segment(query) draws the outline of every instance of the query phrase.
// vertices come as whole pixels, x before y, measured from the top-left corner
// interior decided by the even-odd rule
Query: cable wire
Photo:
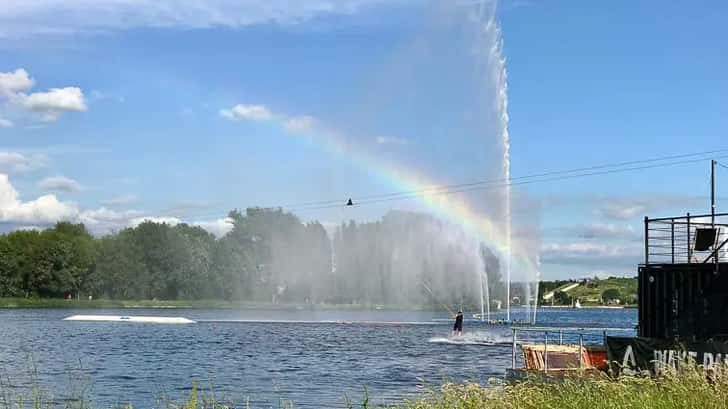
[[[566,180],[649,169],[681,165],[700,162],[712,158],[705,156],[718,153],[728,153],[728,149],[716,150],[621,162],[584,167],[565,170],[551,171],[515,177],[508,180],[504,178],[483,180],[456,184],[440,185],[414,190],[358,196],[352,196],[353,206],[369,205],[379,203],[413,199],[427,196],[446,195],[504,187]],[[263,212],[273,210],[285,210],[291,212],[303,212],[347,207],[346,202],[347,198],[305,202],[280,206],[251,207],[247,209],[245,213]],[[208,217],[219,216],[221,212],[213,212],[205,214],[187,214],[187,217]],[[676,161],[675,159],[688,158],[697,156],[701,158]],[[713,156],[714,159],[728,157],[728,155]],[[728,169],[728,166],[716,161],[719,165]]]

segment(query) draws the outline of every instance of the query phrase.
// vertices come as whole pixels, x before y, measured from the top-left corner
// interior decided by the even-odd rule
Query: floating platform
[[[380,326],[414,326],[439,325],[435,322],[425,321],[369,321],[347,320],[299,320],[277,319],[200,319],[198,323],[205,323],[260,324],[321,324],[344,325]]]
[[[125,322],[144,323],[167,324],[190,324],[197,322],[183,317],[172,317],[150,316],[122,316],[100,315],[74,315],[63,319],[67,321],[85,321],[108,322]]]

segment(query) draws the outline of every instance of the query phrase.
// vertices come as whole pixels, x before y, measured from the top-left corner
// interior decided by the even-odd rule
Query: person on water
[[[455,321],[452,333],[453,336],[460,336],[462,335],[463,327],[463,314],[462,310],[459,310],[457,314],[454,317]]]

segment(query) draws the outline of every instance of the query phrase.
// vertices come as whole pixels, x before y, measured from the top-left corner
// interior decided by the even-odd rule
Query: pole
[[[645,216],[644,219],[644,238],[645,242],[644,255],[645,265],[649,265],[649,220],[647,216]]]
[[[583,334],[579,333],[579,368],[582,369],[584,365],[583,358],[584,345],[583,340]]]
[[[545,332],[544,352],[544,372],[547,372],[548,368],[548,332]]]
[[[715,168],[716,162],[715,160],[711,160],[711,227],[715,229]]]
[[[715,170],[716,160],[711,160],[711,227],[715,232]],[[714,274],[718,274],[719,253],[716,251],[713,259],[714,263]],[[718,236],[716,231],[713,247],[715,248],[717,242]]]
[[[691,263],[692,252],[691,237],[690,214],[688,211],[687,216],[687,255],[688,253],[687,260],[687,264]]]
[[[516,328],[512,328],[512,369],[516,369],[516,348],[517,350]]]

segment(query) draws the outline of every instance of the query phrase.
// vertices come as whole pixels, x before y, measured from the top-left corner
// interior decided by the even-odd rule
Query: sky
[[[432,211],[456,223],[503,218],[501,191],[489,190],[424,199],[384,200],[347,208],[329,203],[441,184],[456,184],[502,178],[504,144],[501,111],[507,109],[511,177],[691,153],[727,149],[728,96],[728,5],[717,0],[689,3],[619,0],[601,4],[572,0],[507,0],[483,3],[487,22],[493,9],[493,25],[474,33],[470,16],[484,16],[480,5],[470,1],[384,0],[237,1],[107,0],[4,0],[0,12],[0,231],[46,227],[61,219],[82,222],[98,236],[150,219],[197,224],[219,236],[230,228],[225,218],[228,209],[280,205],[303,218],[334,225],[348,219],[375,220],[390,210]],[[709,212],[709,158],[728,163],[728,151],[692,157],[694,163],[512,186],[514,236],[537,236],[540,274],[545,279],[635,274],[642,252],[642,217]],[[728,170],[719,167],[717,177],[718,211]],[[507,71],[507,91],[502,86],[501,68]],[[311,202],[327,202],[322,206],[299,206]]]

